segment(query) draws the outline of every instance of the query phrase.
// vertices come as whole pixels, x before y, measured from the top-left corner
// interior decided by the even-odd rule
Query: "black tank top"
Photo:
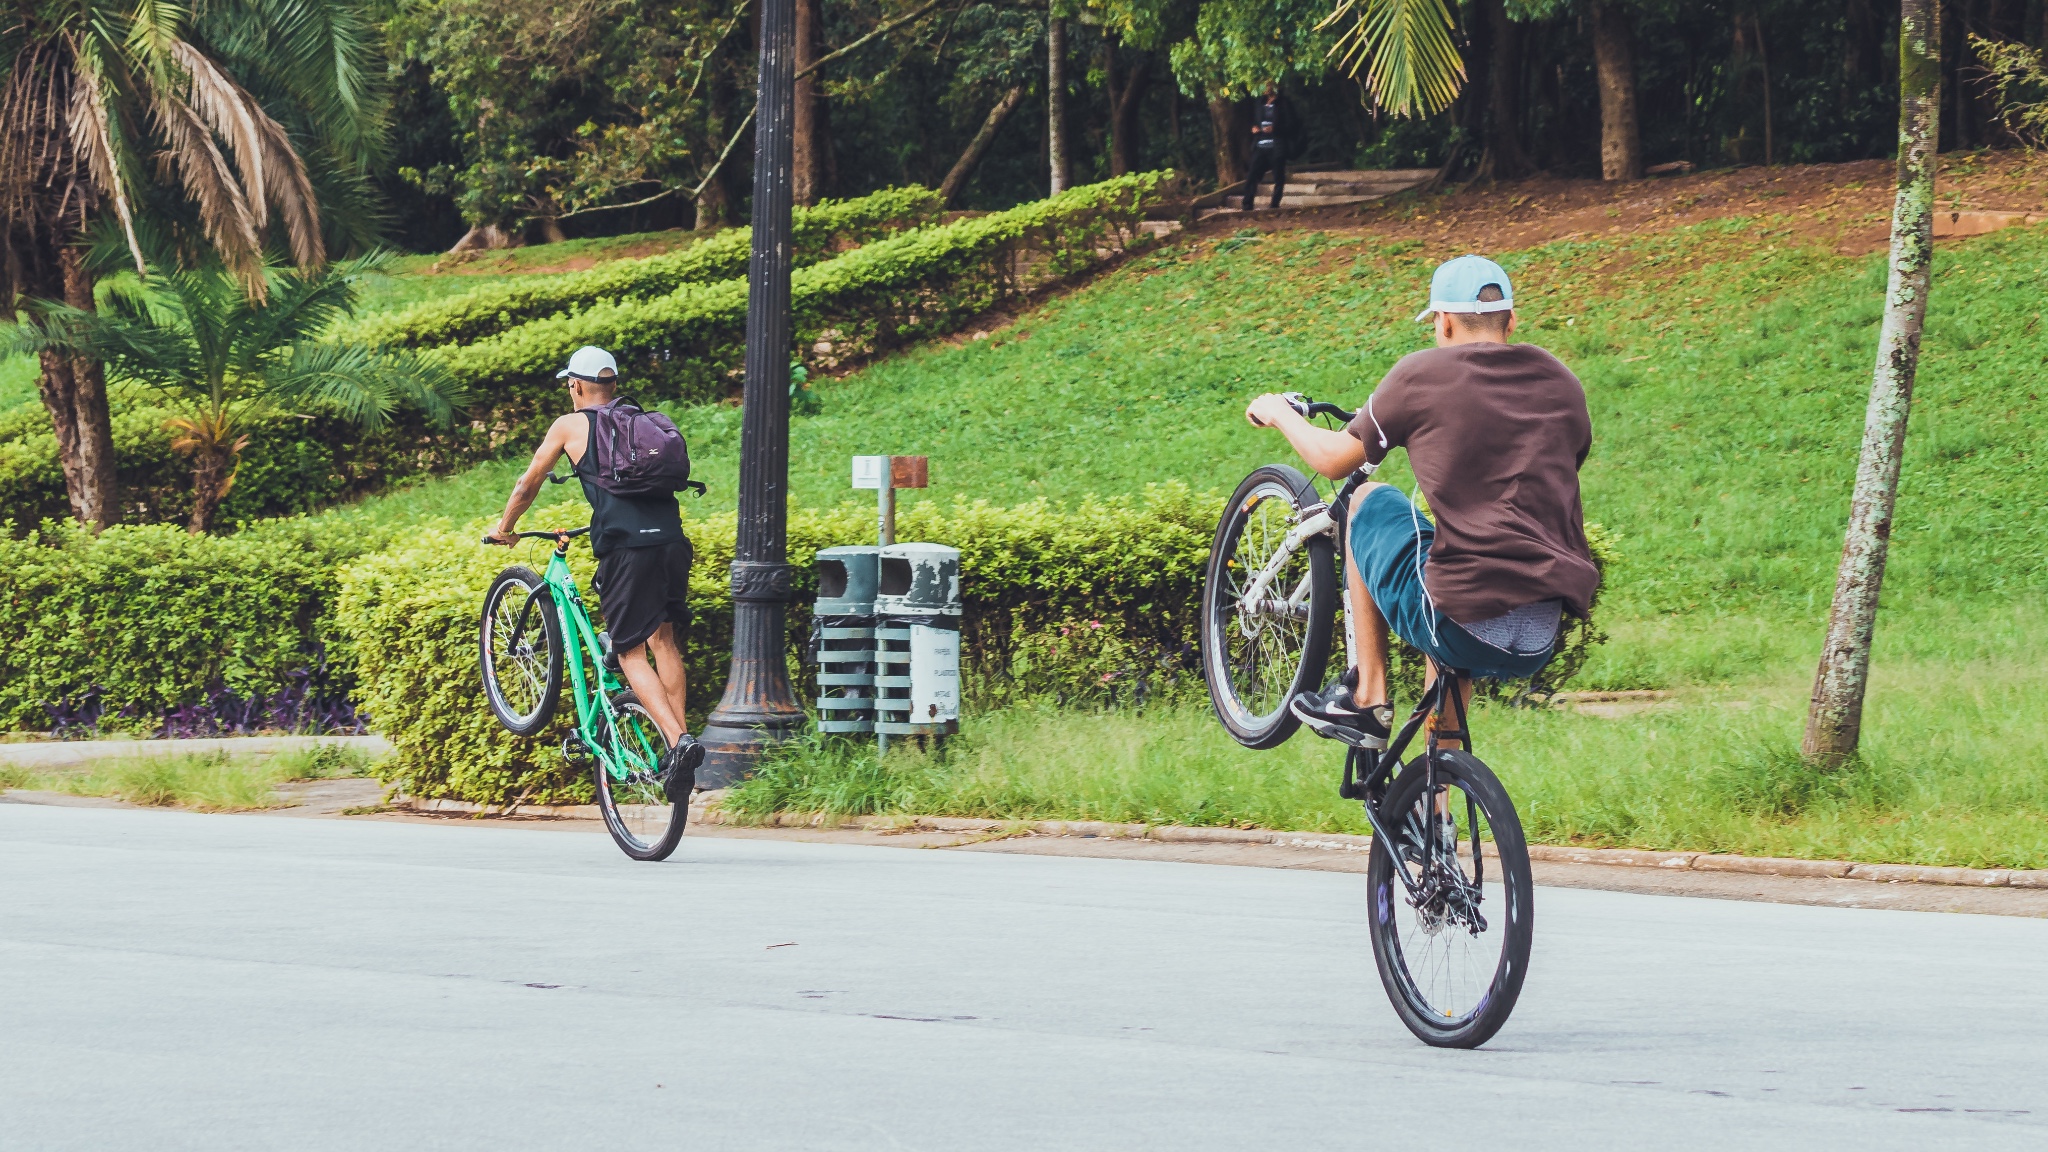
[[[588,442],[582,460],[572,462],[572,470],[580,479],[583,491],[591,508],[591,542],[594,555],[602,557],[615,549],[647,547],[683,540],[685,536],[680,521],[678,501],[672,493],[630,499],[614,495],[594,482],[595,462]],[[586,410],[586,415],[591,415],[592,437],[595,433],[595,417]],[[582,465],[591,462],[591,469],[587,472]]]

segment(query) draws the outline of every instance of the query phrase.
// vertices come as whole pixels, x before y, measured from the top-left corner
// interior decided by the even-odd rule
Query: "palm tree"
[[[382,110],[371,75],[374,41],[356,0],[218,0],[188,7],[156,0],[9,0],[0,22],[0,50],[10,67],[0,91],[0,316],[13,316],[25,298],[58,299],[79,312],[93,310],[95,276],[83,252],[88,231],[104,220],[123,237],[139,273],[143,268],[137,220],[152,216],[190,252],[210,251],[254,300],[266,292],[265,247],[278,244],[299,268],[317,268],[326,258],[316,186],[302,149],[343,174],[376,147]],[[103,371],[98,362],[51,345],[41,353],[40,392],[53,420],[73,513],[97,528],[115,519],[114,464]]]
[[[1363,84],[1378,106],[1397,116],[1428,116],[1451,106],[1466,78],[1466,67],[1453,37],[1455,25],[1446,0],[1342,0],[1319,27],[1326,28],[1350,21],[1331,50],[1348,76],[1356,76],[1362,67],[1367,71]]]
[[[161,392],[180,413],[168,422],[175,448],[193,457],[193,499],[188,528],[195,535],[209,530],[222,499],[232,489],[241,453],[251,441],[242,431],[251,415],[264,409],[316,406],[336,413],[367,431],[382,427],[399,407],[410,404],[444,427],[467,397],[444,373],[410,355],[318,339],[336,321],[354,310],[360,278],[377,270],[382,259],[371,257],[308,271],[259,267],[262,291],[248,292],[247,274],[217,261],[193,270],[151,270],[146,279],[118,278],[104,287],[104,307],[90,311],[51,301],[35,301],[0,350],[96,358],[118,379],[141,384]]]

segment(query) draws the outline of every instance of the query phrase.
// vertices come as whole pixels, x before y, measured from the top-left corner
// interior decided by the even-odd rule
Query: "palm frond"
[[[317,196],[302,158],[292,146],[283,128],[250,100],[266,145],[263,155],[267,183],[286,228],[286,234],[294,263],[302,268],[317,268],[324,262],[326,254],[322,238]]]
[[[1362,65],[1366,68],[1365,86],[1378,106],[1397,116],[1427,116],[1447,108],[1456,98],[1466,78],[1465,65],[1452,36],[1455,28],[1446,0],[1344,0],[1317,27],[1323,29],[1350,19],[1350,26],[1336,39],[1330,54],[1347,74],[1356,77]]]
[[[74,38],[71,45],[73,80],[68,118],[72,147],[76,155],[83,158],[94,187],[113,204],[139,275],[145,271],[142,249],[136,237],[134,219],[122,173],[121,157],[108,108],[109,95],[94,47]]]
[[[253,116],[262,114],[212,61],[187,42],[178,39],[169,45],[169,54],[185,74],[184,95],[187,102],[209,129],[226,142],[237,171],[255,229],[262,229],[268,223],[264,156],[265,142]]]
[[[295,263],[302,267],[316,266],[325,258],[321,244],[317,199],[303,163],[282,127],[264,111],[259,102],[204,53],[182,39],[171,46],[172,57],[189,77],[189,102],[214,132],[228,142],[254,224],[259,231],[267,227],[269,207],[275,204],[284,220],[287,238]]]
[[[436,425],[446,426],[457,409],[467,401],[467,393],[436,366],[411,355],[388,353],[362,345],[303,342],[294,346],[282,366],[266,375],[267,392],[273,400],[290,403],[315,403],[329,408],[346,420],[371,431],[382,427],[401,404],[410,403],[420,408]]]
[[[174,90],[160,89],[151,92],[154,117],[167,146],[165,160],[199,210],[203,231],[229,269],[233,271],[253,299],[262,299],[267,287],[262,276],[261,245],[247,200],[206,124]]]

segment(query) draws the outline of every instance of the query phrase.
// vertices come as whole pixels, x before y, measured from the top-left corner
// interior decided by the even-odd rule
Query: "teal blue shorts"
[[[1552,659],[1554,649],[1531,655],[1514,653],[1484,643],[1435,607],[1423,583],[1435,526],[1400,490],[1383,484],[1354,499],[1348,526],[1352,554],[1369,595],[1387,621],[1392,632],[1444,666],[1476,678],[1523,679],[1533,675]]]

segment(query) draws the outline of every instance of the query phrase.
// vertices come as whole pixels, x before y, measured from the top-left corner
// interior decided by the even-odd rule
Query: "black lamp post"
[[[761,16],[747,336],[744,367],[742,450],[736,548],[730,575],[735,615],[730,675],[724,695],[700,736],[709,755],[697,778],[701,787],[720,788],[742,779],[769,744],[791,737],[805,720],[793,696],[784,658],[785,608],[791,586],[786,537],[789,410],[790,295],[794,77],[794,0],[764,0]]]

